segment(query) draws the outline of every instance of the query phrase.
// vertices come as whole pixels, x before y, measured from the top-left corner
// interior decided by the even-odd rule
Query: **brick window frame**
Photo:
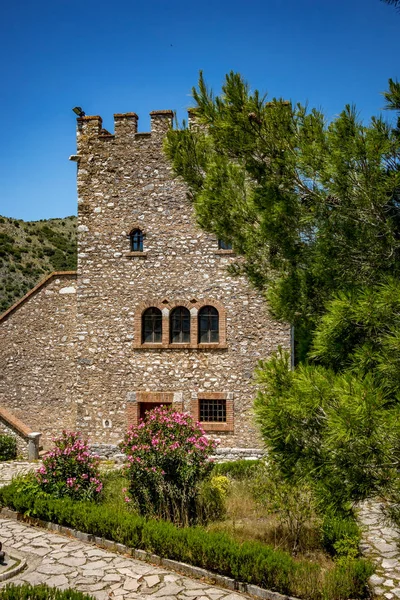
[[[232,392],[224,392],[204,393],[201,392],[192,394],[191,407],[191,413],[192,417],[195,421],[200,423],[202,427],[205,431],[210,433],[215,432],[221,432],[234,433],[234,396]],[[226,412],[226,422],[200,422],[200,402],[202,400],[225,400]]]
[[[133,346],[135,349],[148,350],[154,349],[155,350],[165,349],[178,350],[184,349],[199,350],[216,350],[227,349],[226,328],[226,310],[220,302],[210,298],[206,298],[201,300],[194,299],[190,301],[182,300],[169,301],[169,300],[150,299],[146,302],[139,305],[135,310],[134,325],[134,339]],[[199,343],[198,338],[198,317],[200,309],[204,306],[211,306],[217,309],[219,314],[219,341],[210,343]],[[170,315],[173,309],[180,306],[187,308],[190,312],[190,343],[170,343]],[[142,343],[142,324],[143,314],[149,308],[158,308],[162,314],[162,339],[161,343]]]
[[[154,403],[155,406],[159,404],[171,405],[175,410],[182,412],[183,410],[183,392],[159,392],[138,391],[134,392],[128,392],[126,402],[126,416],[128,425],[138,426],[140,415],[141,404],[150,404]]]

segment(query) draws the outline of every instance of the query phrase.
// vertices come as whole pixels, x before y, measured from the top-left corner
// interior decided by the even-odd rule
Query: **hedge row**
[[[290,595],[300,595],[311,600],[341,600],[345,598],[362,598],[366,592],[366,583],[373,570],[370,563],[362,559],[355,559],[338,564],[328,572],[323,572],[319,565],[306,560],[300,561],[294,559],[287,553],[255,541],[239,543],[223,532],[209,532],[200,527],[179,528],[168,522],[151,520],[104,506],[86,502],[76,502],[67,498],[55,499],[50,496],[21,492],[17,481],[0,489],[0,503],[22,513],[121,543],[131,548],[136,548],[165,557],[207,569],[243,582],[249,583]]]
[[[16,585],[12,584],[8,584],[4,588],[0,590],[0,596],[1,600],[94,600],[94,597],[89,595],[72,589],[60,590],[56,588],[48,586],[44,584],[33,586],[29,584]]]

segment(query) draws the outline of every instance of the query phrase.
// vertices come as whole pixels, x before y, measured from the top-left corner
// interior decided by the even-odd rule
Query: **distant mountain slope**
[[[76,236],[76,216],[70,216],[62,219],[53,219],[27,222],[6,217],[0,217],[0,314],[3,312],[33,287],[44,277],[53,271],[70,270],[75,270],[77,259]]]

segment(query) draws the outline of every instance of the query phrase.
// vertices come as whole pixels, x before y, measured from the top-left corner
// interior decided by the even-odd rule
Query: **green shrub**
[[[44,520],[49,521],[121,543],[131,548],[139,548],[165,557],[201,567],[252,584],[309,600],[341,600],[364,597],[367,581],[373,571],[371,564],[363,559],[354,559],[336,565],[333,569],[325,571],[319,565],[307,560],[294,560],[288,553],[257,542],[239,543],[228,535],[220,532],[208,532],[202,527],[178,527],[169,522],[154,520],[115,510],[113,506],[101,505],[90,502],[76,502],[69,498],[54,498],[45,494],[38,496],[33,490],[25,492],[18,491],[18,483],[14,482],[0,489],[0,503],[16,510]]]
[[[12,460],[17,457],[17,445],[16,438],[13,436],[4,434],[0,434],[0,461]]]
[[[230,485],[229,479],[225,476],[219,475],[220,476],[215,476],[203,481],[199,489],[199,493],[197,499],[197,513],[199,522],[205,524],[211,521],[221,520],[226,514],[226,500]]]
[[[354,518],[350,515],[346,517],[334,515],[327,513],[324,517],[322,524],[322,540],[323,546],[329,554],[341,556],[354,555],[354,548],[358,548],[361,537],[360,530],[357,523]],[[359,552],[357,550],[356,557]]]
[[[212,467],[208,459],[216,444],[205,437],[203,429],[187,414],[172,411],[166,407],[160,406],[148,412],[144,420],[140,419],[139,426],[130,428],[121,445],[121,449],[127,456],[127,463],[124,471],[129,481],[127,502],[133,501],[141,515],[166,519],[181,525],[193,524],[197,521],[196,501],[201,481],[205,479]]]
[[[43,491],[56,497],[68,496],[77,500],[90,500],[96,498],[102,490],[103,485],[100,480],[98,468],[99,458],[90,454],[87,441],[81,440],[78,433],[63,431],[59,438],[54,439],[54,449],[47,453],[43,460],[43,464],[36,473],[38,484]]]
[[[314,496],[309,485],[304,482],[297,483],[290,480],[285,480],[273,464],[260,463],[251,482],[253,494],[256,501],[261,505],[271,514],[275,514],[283,530],[287,532],[287,536],[292,546],[293,553],[297,552],[302,540],[307,536],[310,525],[319,530],[320,524],[316,508]]]
[[[42,584],[35,586],[26,583],[21,585],[7,584],[0,592],[0,596],[1,600],[94,600],[94,597],[70,588],[62,590]]]
[[[222,463],[215,464],[213,468],[213,475],[221,475],[228,476],[233,479],[240,480],[246,479],[252,477],[256,469],[261,462],[258,460],[238,460],[236,461],[230,461]]]

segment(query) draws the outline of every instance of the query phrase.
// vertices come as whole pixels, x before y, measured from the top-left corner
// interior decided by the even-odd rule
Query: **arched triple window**
[[[205,306],[200,309],[198,317],[198,343],[219,343],[219,315],[218,311],[215,307],[211,306]]]
[[[179,306],[172,310],[170,317],[170,343],[183,343],[190,344],[190,312],[186,307]]]
[[[162,315],[161,311],[157,308],[152,307],[145,310],[142,316],[142,343],[162,343]]]
[[[130,239],[131,251],[134,252],[143,252],[143,241],[144,237],[143,232],[139,229],[134,229],[130,234]]]

